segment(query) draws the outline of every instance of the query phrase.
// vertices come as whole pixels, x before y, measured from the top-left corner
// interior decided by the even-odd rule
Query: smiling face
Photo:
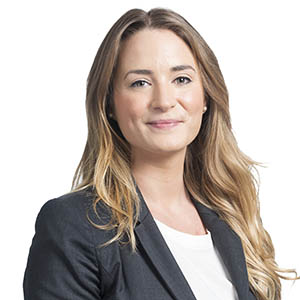
[[[131,146],[132,155],[159,154],[177,152],[185,153],[187,145],[191,143],[197,135],[201,125],[204,102],[204,93],[197,64],[190,50],[183,40],[171,31],[163,29],[144,29],[136,33],[123,43],[120,53],[116,75],[114,82],[114,91],[113,95],[114,107],[114,116],[125,138]]]

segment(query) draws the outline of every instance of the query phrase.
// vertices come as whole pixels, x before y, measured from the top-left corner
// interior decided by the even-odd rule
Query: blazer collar
[[[177,264],[158,228],[153,218],[137,185],[136,188],[140,201],[140,208],[139,221],[135,228],[135,232],[139,242],[139,247],[142,247],[168,289],[173,298],[177,300],[187,299],[196,300],[194,295],[183,274]],[[226,267],[232,282],[236,289],[239,299],[248,300],[249,288],[248,278],[244,254],[240,239],[234,231],[223,221],[219,217],[217,213],[192,198],[192,200],[205,226],[211,233],[214,245],[217,249]]]
[[[219,253],[223,261],[230,276],[232,284],[235,286],[239,299],[248,299],[249,295],[249,283],[247,270],[243,247],[241,241],[239,237],[229,226],[225,221],[221,220],[217,213],[195,200],[192,199],[205,226],[211,233],[213,242]]]
[[[188,300],[196,300],[194,295],[183,274],[177,264],[158,228],[148,208],[138,187],[136,186],[140,201],[140,210],[139,221],[135,228],[135,232],[138,240],[138,248],[142,247],[144,251],[157,271],[157,276],[161,277],[161,281],[164,282],[167,289],[174,299],[179,300],[185,299]]]

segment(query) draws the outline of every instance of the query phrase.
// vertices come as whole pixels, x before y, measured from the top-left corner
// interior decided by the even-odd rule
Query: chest
[[[176,300],[195,300],[197,299],[182,272],[163,237],[151,214],[141,214],[141,220],[134,229],[137,245],[136,252],[132,252],[129,244],[112,243],[106,247],[96,249],[99,271],[101,296],[103,300],[137,300],[144,299],[167,300],[171,299]],[[219,220],[215,215],[204,211],[201,218],[208,229],[212,234],[213,242],[219,251],[234,284],[240,299],[247,300],[254,300],[255,298],[249,289],[245,260],[240,239],[237,236],[224,222]],[[95,244],[102,244],[104,240],[103,233],[95,230],[94,234]]]
[[[197,299],[231,300],[237,300],[237,294],[230,277],[223,262],[221,257],[215,248],[212,241],[210,232],[208,231],[206,235],[192,235],[177,231],[156,220],[156,222],[171,252],[184,275],[196,298]]]

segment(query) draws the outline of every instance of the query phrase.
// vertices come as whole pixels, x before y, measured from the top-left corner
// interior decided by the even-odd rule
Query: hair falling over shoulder
[[[295,270],[280,269],[276,264],[273,244],[269,235],[263,226],[260,216],[258,193],[259,184],[254,173],[261,164],[252,160],[240,150],[232,132],[227,89],[215,55],[197,31],[181,16],[170,10],[156,8],[148,12],[138,9],[133,9],[124,14],[112,27],[101,44],[94,61],[87,82],[86,106],[88,122],[88,136],[84,152],[73,179],[73,191],[90,186],[95,188],[97,195],[94,205],[94,210],[99,200],[111,210],[111,220],[107,225],[92,224],[101,229],[116,229],[116,236],[106,244],[120,240],[126,235],[134,251],[136,245],[134,227],[138,219],[139,201],[130,169],[130,147],[120,131],[117,122],[108,117],[113,108],[112,96],[114,76],[118,60],[118,54],[123,42],[136,32],[145,28],[154,28],[170,30],[179,36],[190,48],[199,65],[208,108],[203,118],[201,128],[197,137],[188,147],[185,161],[184,182],[191,195],[203,204],[215,210],[219,215],[241,238],[245,254],[250,285],[257,298],[263,300],[281,300],[281,286],[280,279],[297,279]],[[293,278],[284,276],[288,273],[295,273]]]

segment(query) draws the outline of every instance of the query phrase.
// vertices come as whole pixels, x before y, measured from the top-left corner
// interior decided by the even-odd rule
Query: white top
[[[155,219],[159,229],[175,259],[186,279],[194,294],[196,299],[207,300],[238,300],[238,296],[234,287],[230,281],[229,275],[217,250],[215,249],[212,241],[210,231],[205,235],[193,235],[181,232],[174,229]]]

